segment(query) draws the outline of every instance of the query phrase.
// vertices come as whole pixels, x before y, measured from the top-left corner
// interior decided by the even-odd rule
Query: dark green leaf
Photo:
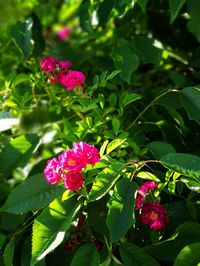
[[[172,23],[176,18],[181,8],[184,4],[187,1],[185,0],[167,0],[169,1],[170,13],[170,22]]]
[[[84,245],[78,249],[74,256],[70,265],[71,266],[99,266],[99,255],[97,251],[95,246],[91,244],[86,244]]]
[[[127,92],[123,93],[120,97],[119,102],[119,107],[122,108],[123,108],[133,102],[142,98],[142,96],[136,93],[132,93]]]
[[[99,24],[102,25],[106,24],[109,18],[109,16],[111,12],[114,5],[115,0],[108,0],[110,1],[105,0],[102,2],[100,2],[99,7],[97,13],[99,20]]]
[[[47,206],[51,201],[64,192],[65,190],[64,186],[57,186],[49,184],[45,179],[45,178],[43,174],[38,174],[27,179],[13,190],[9,196],[5,204],[2,208],[1,210],[4,211],[13,213],[18,214],[30,211],[34,211],[42,209],[42,208]]]
[[[16,167],[25,165],[25,164],[29,159],[32,155],[33,152],[38,144],[39,140],[38,136],[35,134],[30,134],[26,135],[22,135],[14,139],[7,143],[0,154],[0,160],[1,164],[0,173],[0,180],[2,180],[10,176],[12,172]]]
[[[33,44],[31,39],[32,33],[33,22],[32,18],[29,17],[25,22],[17,22],[16,25],[13,26],[11,30],[11,35],[15,41],[22,53],[25,58],[27,58],[30,54]]]
[[[188,176],[195,179],[195,180],[199,180],[200,176],[200,157],[194,155],[181,153],[171,153],[164,155],[160,160],[162,164],[166,167],[171,170],[182,174],[183,175]]]
[[[14,247],[14,241],[10,241],[7,245],[4,252],[3,257],[5,265],[5,266],[9,266],[13,265],[13,261]]]
[[[91,9],[90,2],[89,0],[85,0],[85,2],[84,0],[80,6],[79,11],[79,13],[80,25],[83,30],[91,33],[92,32],[91,17],[91,12],[90,7]]]
[[[34,222],[33,228],[32,243],[32,260],[31,264],[32,266],[42,259],[50,252],[56,248],[62,242],[66,232],[69,228],[76,217],[83,203],[78,201],[68,189],[62,196],[56,199],[50,204],[48,208],[44,209],[42,213],[40,214]]]
[[[139,59],[136,53],[132,51],[130,47],[131,47],[129,43],[124,41],[124,42],[119,43],[115,49],[114,47],[113,53],[115,64],[117,69],[121,69],[120,75],[123,80],[130,84],[131,80],[131,77],[134,71],[138,68],[139,64]]]
[[[200,238],[200,224],[196,222],[187,222],[178,226],[174,234],[168,239],[145,247],[145,251],[149,253],[153,256],[161,260],[170,261],[174,261],[174,260],[182,248],[186,245],[191,243],[198,242]]]
[[[173,146],[170,144],[166,142],[158,141],[155,141],[148,143],[147,146],[150,150],[156,159],[159,159],[166,154],[170,153],[174,153],[176,152]]]
[[[145,63],[159,64],[162,54],[162,50],[154,46],[154,39],[151,39],[147,37],[141,36],[136,36],[134,39],[134,44],[135,48],[138,53],[140,57],[144,62]]]
[[[148,4],[148,0],[138,0],[137,2],[141,8],[144,13],[145,13],[147,2]]]
[[[199,125],[200,123],[200,88],[194,87],[190,87],[183,89],[180,94],[181,100],[181,101],[188,115],[191,120],[195,120]]]
[[[187,25],[189,31],[193,33],[199,42],[200,42],[200,26],[199,28],[200,19],[199,15],[200,13],[200,2],[195,0],[188,0],[188,12],[190,16],[190,19]]]
[[[117,182],[114,189],[114,192],[111,197],[107,205],[109,210],[108,212],[107,221],[107,225],[109,229],[110,233],[110,238],[111,242],[116,242],[120,240],[120,239],[124,237],[128,230],[135,222],[134,208],[135,200],[134,196],[137,189],[137,185],[129,180],[129,179],[124,178]]]
[[[120,246],[120,254],[124,263],[124,265],[129,266],[159,266],[155,259],[148,254],[141,248],[140,249],[137,245],[130,243],[125,243]]]
[[[186,183],[186,185],[190,190],[195,191],[200,191],[200,181],[198,182],[194,180],[187,178],[180,178],[180,182],[181,180],[185,185]]]

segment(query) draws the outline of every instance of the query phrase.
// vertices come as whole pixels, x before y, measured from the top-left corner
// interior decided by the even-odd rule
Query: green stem
[[[127,129],[128,131],[133,125],[134,127],[134,125],[147,110],[151,107],[154,103],[165,95],[169,93],[170,92],[177,92],[177,90],[170,89],[166,91],[165,91],[159,95],[151,102],[147,105],[141,113],[139,113],[139,114],[135,119],[129,126]]]

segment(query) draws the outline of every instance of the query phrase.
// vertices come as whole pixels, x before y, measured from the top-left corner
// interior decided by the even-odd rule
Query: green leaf
[[[189,266],[187,265],[193,266],[197,266],[197,263],[199,266],[200,260],[199,254],[200,246],[200,242],[196,243],[193,243],[186,246],[181,250],[177,257],[175,261],[174,266]]]
[[[142,96],[136,93],[132,93],[127,92],[123,93],[120,97],[119,102],[119,107],[122,108],[126,107],[128,105],[133,102],[142,98]]]
[[[182,224],[177,227],[175,232],[169,239],[147,246],[143,249],[147,252],[156,258],[167,261],[174,261],[176,257],[182,248],[187,245],[191,243],[198,242],[200,238],[200,224],[196,222],[187,222],[183,224]]]
[[[200,88],[194,87],[189,87],[184,89],[183,89],[180,94],[181,100],[182,103],[188,115],[188,116],[191,120],[195,120],[199,125],[200,123]]]
[[[11,88],[14,88],[18,85],[26,81],[30,81],[30,77],[27,75],[23,73],[16,75],[12,81],[11,84]]]
[[[108,154],[112,152],[114,150],[122,145],[126,140],[127,139],[116,139],[114,140],[107,145],[106,154]]]
[[[0,171],[0,180],[2,180],[10,176],[12,172],[16,167],[25,165],[26,163],[32,155],[32,154],[39,142],[39,137],[35,134],[29,134],[25,135],[22,135],[12,140],[5,145],[0,154],[0,160],[1,164]]]
[[[119,43],[115,49],[114,47],[113,54],[116,68],[122,70],[120,73],[121,78],[129,84],[130,84],[131,80],[131,77],[134,71],[138,68],[139,64],[139,59],[136,53],[131,50],[131,46],[128,42],[122,41],[124,42]]]
[[[31,264],[32,266],[42,259],[50,252],[56,248],[63,240],[65,233],[69,228],[76,217],[82,205],[82,202],[78,201],[70,191],[66,189],[66,192],[60,197],[56,199],[50,204],[48,208],[44,209],[42,213],[38,216],[34,222],[33,226],[32,245],[32,260]]]
[[[147,180],[152,180],[159,183],[160,181],[160,179],[158,178],[153,174],[149,172],[144,171],[146,172],[141,172],[137,173],[136,177]]]
[[[170,153],[174,153],[176,152],[173,146],[170,144],[166,142],[158,141],[155,141],[151,142],[146,145],[150,150],[156,159],[159,159],[166,154]]]
[[[195,0],[188,0],[188,12],[190,16],[190,19],[187,25],[189,31],[192,32],[199,42],[200,42],[200,29],[199,25],[200,19],[199,15],[200,13],[200,2]]]
[[[130,243],[125,243],[121,245],[120,246],[120,254],[124,263],[124,265],[129,266],[159,266],[159,265],[155,259],[148,254],[141,248],[140,249],[137,245]]]
[[[200,177],[200,157],[194,155],[181,153],[171,153],[164,155],[160,160],[162,164],[166,167],[171,170],[182,174],[183,175],[188,176],[198,181]]]
[[[101,25],[105,25],[107,22],[109,18],[109,16],[111,12],[114,5],[115,0],[108,0],[110,1],[105,0],[104,1],[99,3],[99,7],[97,13],[99,20],[99,24]]]
[[[199,182],[193,180],[188,178],[180,178],[180,182],[181,180],[190,190],[195,191],[200,191],[200,179]]]
[[[148,0],[138,0],[137,2],[141,8],[143,12],[144,13],[145,13],[147,2],[148,4]]]
[[[7,245],[4,252],[3,257],[5,265],[5,266],[9,266],[13,265],[13,261],[14,249],[14,241],[10,241]]]
[[[76,252],[74,256],[70,265],[71,266],[99,266],[99,255],[95,246],[91,244],[86,244],[82,246],[76,251]]]
[[[115,133],[116,135],[119,131],[120,127],[120,123],[119,119],[115,118],[113,118],[112,121],[112,126]]]
[[[170,21],[171,23],[175,20],[177,16],[180,11],[181,7],[183,6],[186,1],[187,0],[168,0],[170,9]]]
[[[25,58],[27,58],[30,54],[33,44],[31,39],[32,33],[33,21],[31,17],[28,17],[25,22],[18,22],[12,27],[11,31],[11,35],[20,50]]]
[[[33,51],[33,55],[36,57],[42,54],[42,53],[45,49],[45,40],[43,36],[42,27],[42,25],[39,19],[39,16],[38,18],[34,12],[32,15],[33,22],[32,33],[32,35],[34,44]]]
[[[62,186],[57,186],[49,184],[46,180],[43,174],[37,174],[27,179],[15,188],[10,194],[5,204],[2,208],[1,210],[4,211],[17,214],[25,213],[29,211],[34,211],[42,209],[42,208],[47,206],[50,202],[58,196],[62,194],[66,189]]]
[[[110,233],[110,238],[111,242],[116,242],[120,240],[120,239],[124,237],[130,227],[135,223],[135,219],[134,208],[135,200],[134,196],[137,189],[137,185],[129,180],[129,179],[124,178],[117,182],[114,189],[114,192],[111,197],[107,205],[108,209],[109,209],[107,217],[107,225],[109,229]]]
[[[136,36],[134,39],[133,43],[136,50],[141,59],[146,63],[159,64],[162,58],[162,49],[160,49],[154,46],[154,39],[152,39],[148,37],[140,36]]]
[[[121,176],[125,169],[124,165],[119,163],[114,163],[110,168],[106,168],[97,175],[94,182],[89,194],[88,200],[90,201],[94,201],[99,199],[103,197],[106,194],[119,178]]]
[[[79,8],[79,13],[80,25],[82,29],[83,30],[87,32],[92,32],[91,17],[91,5],[89,0],[86,0],[82,2]]]
[[[19,118],[16,118],[12,116],[9,112],[0,112],[0,131],[4,131],[10,129],[14,126],[19,124]]]

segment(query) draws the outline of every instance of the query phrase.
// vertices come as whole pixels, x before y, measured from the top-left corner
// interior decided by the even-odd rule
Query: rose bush
[[[190,0],[178,1],[130,0],[74,1],[24,1],[19,5],[19,1],[13,0],[11,6],[7,2],[1,3],[0,54],[1,58],[0,81],[1,87],[0,140],[0,202],[1,206],[0,219],[0,265],[32,265],[64,266],[89,265],[113,266],[120,265],[198,265],[199,261],[200,207],[199,208],[200,174],[199,140],[200,108],[199,70],[200,62],[199,1]]]

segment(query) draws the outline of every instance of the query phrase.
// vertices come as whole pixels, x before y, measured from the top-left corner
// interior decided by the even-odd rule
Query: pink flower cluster
[[[82,173],[81,173],[83,169],[89,164],[93,165],[100,160],[99,153],[95,147],[84,142],[76,142],[73,148],[69,150],[65,150],[62,154],[60,154],[58,158],[53,158],[47,162],[47,164],[44,170],[44,173],[47,181],[52,184],[55,184],[59,182],[63,179],[65,183],[65,187],[69,189],[70,191],[74,191],[82,187],[84,182],[84,177]]]
[[[159,203],[155,203],[151,201],[146,201],[146,195],[152,190],[156,189],[158,185],[153,181],[146,181],[139,187],[136,198],[135,209],[140,212],[140,216],[142,223],[146,224],[153,230],[160,230],[164,228],[168,224],[169,220],[166,215],[166,211],[164,207]]]
[[[48,75],[50,80],[50,84],[52,84],[56,82],[66,87],[66,90],[71,90],[75,87],[82,87],[84,86],[85,76],[82,72],[74,70],[70,70],[68,69],[72,66],[71,62],[66,60],[62,61],[61,61],[56,58],[52,56],[50,56],[43,58],[44,59],[40,62],[40,66],[44,72]]]

